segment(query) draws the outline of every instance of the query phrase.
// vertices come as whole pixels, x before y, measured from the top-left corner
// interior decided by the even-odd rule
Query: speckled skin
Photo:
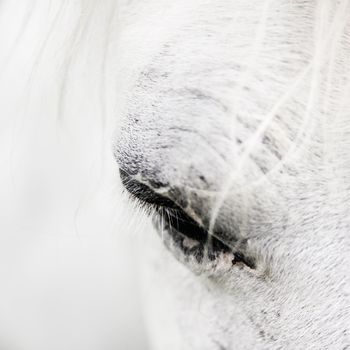
[[[254,349],[348,349],[350,317],[349,305],[350,205],[350,1],[263,1],[231,0],[205,1],[151,1],[121,1],[121,31],[118,75],[121,83],[119,94],[121,120],[114,142],[114,152],[120,167],[173,201],[205,228],[256,261],[256,269],[228,265],[223,259],[216,267],[200,266],[195,262],[179,263],[163,246],[151,227],[145,229],[149,242],[142,246],[146,308],[153,349],[229,350]]]

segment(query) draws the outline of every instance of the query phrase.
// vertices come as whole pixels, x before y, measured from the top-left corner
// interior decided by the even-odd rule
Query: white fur
[[[203,0],[141,0],[53,2],[38,1],[28,2],[3,1],[0,6],[0,79],[3,134],[1,188],[2,238],[2,282],[0,312],[0,347],[26,349],[101,349],[105,344],[118,346],[124,342],[123,332],[132,322],[119,322],[118,340],[112,338],[114,318],[105,320],[106,333],[93,320],[101,320],[109,305],[122,305],[127,292],[115,301],[111,294],[128,282],[122,272],[136,273],[124,243],[112,265],[111,233],[140,231],[138,259],[141,271],[143,302],[152,349],[227,349],[347,349],[350,345],[349,217],[350,207],[350,0],[344,0]],[[117,127],[114,149],[121,163],[142,157],[141,165],[169,185],[161,194],[171,196],[170,189],[176,187],[186,196],[188,214],[208,227],[212,235],[218,227],[227,232],[227,244],[233,236],[246,243],[245,252],[257,261],[257,269],[233,267],[213,270],[179,263],[165,248],[151,225],[136,207],[133,221],[119,208],[117,166],[111,159],[110,142],[115,123]],[[85,300],[80,295],[95,290],[96,282],[108,265],[120,276],[120,283],[103,286]],[[92,238],[88,244],[96,260],[85,257],[75,240],[87,236]],[[44,307],[56,305],[57,297],[64,306],[41,320],[36,313]],[[42,266],[54,266],[46,271],[52,280],[39,287],[36,273]],[[63,256],[71,263],[61,264],[62,255],[54,256],[56,244],[63,246]],[[72,323],[64,323],[71,309],[83,317],[73,317]],[[62,285],[68,287],[69,303],[58,291]],[[24,255],[29,259],[16,259],[18,240]],[[76,278],[86,272],[90,274],[82,281]]]
[[[206,1],[156,1],[125,2],[119,59],[120,76],[124,77],[125,99],[121,106],[122,122],[115,144],[115,152],[120,165],[139,172],[138,179],[158,180],[168,185],[160,190],[213,234],[217,231],[226,232],[225,243],[237,249],[237,241],[247,242],[244,253],[257,260],[257,270],[233,268],[225,272],[203,270],[201,277],[196,277],[166,254],[157,241],[149,258],[152,271],[147,275],[149,315],[155,349],[346,349],[349,345],[349,265],[350,97],[350,1]],[[197,271],[198,266],[186,266]]]

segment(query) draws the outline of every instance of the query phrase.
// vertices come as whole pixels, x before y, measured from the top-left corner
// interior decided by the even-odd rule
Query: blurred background
[[[118,171],[111,152],[111,138],[117,124],[118,108],[118,79],[114,73],[115,57],[118,53],[118,9],[116,0],[49,1],[45,0],[2,0],[0,4],[0,207],[0,350],[60,349],[71,350],[148,349],[138,277],[138,261],[132,219],[121,195]]]

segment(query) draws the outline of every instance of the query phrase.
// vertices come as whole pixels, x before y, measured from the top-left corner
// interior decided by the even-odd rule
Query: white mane
[[[137,288],[134,283],[137,275],[133,253],[135,236],[127,226],[130,215],[121,205],[118,173],[111,152],[111,135],[115,127],[116,83],[113,74],[113,58],[112,51],[117,39],[118,15],[116,1],[9,1],[0,3],[0,118],[1,122],[0,151],[1,174],[0,189],[0,350],[73,350],[127,349],[141,349],[146,347]]]

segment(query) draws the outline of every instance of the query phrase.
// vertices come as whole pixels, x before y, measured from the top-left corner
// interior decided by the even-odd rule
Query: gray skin
[[[114,152],[119,166],[133,177],[174,202],[200,225],[233,249],[255,261],[254,270],[242,264],[231,265],[231,258],[224,254],[213,263],[198,263],[173,247],[169,253],[151,227],[145,227],[147,242],[141,251],[147,317],[153,349],[349,349],[349,314],[350,146],[350,73],[350,37],[350,1],[262,1],[232,0],[175,2],[154,0],[121,3],[121,36],[119,41],[118,74],[121,87],[118,98],[121,118],[114,144]]]

